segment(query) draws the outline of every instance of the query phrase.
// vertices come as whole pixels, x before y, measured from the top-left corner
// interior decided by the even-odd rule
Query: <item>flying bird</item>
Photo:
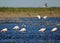
[[[22,26],[26,27],[25,23],[24,25],[23,23]]]
[[[39,15],[35,16],[39,19],[41,19],[41,16]]]
[[[48,17],[46,16],[42,17],[45,19]]]

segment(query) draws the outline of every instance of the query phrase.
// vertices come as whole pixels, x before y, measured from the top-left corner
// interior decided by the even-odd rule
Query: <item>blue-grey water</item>
[[[8,18],[4,19],[0,19],[0,43],[60,43],[60,25],[56,25],[60,23],[60,18],[49,18],[45,19],[41,18],[42,19],[34,18],[16,18],[18,19],[14,18]],[[21,28],[24,28],[22,27],[26,28],[26,32],[23,33],[19,31]],[[59,29],[55,32],[51,32],[51,29],[55,27],[56,27]],[[38,30],[42,28],[46,28],[46,31],[44,32],[39,32]],[[16,30],[13,30],[14,25],[15,26],[19,26],[20,29]],[[9,30],[6,32],[1,32],[2,28],[3,29],[6,28]],[[26,25],[26,27],[21,25],[24,24]]]

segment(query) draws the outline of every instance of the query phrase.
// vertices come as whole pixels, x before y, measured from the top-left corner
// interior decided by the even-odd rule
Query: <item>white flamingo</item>
[[[19,29],[19,26],[16,26],[12,29],[17,30]]]
[[[0,31],[2,32],[7,32],[8,30],[9,29],[5,28]]]
[[[45,19],[48,17],[46,16],[42,17]]]
[[[41,28],[41,29],[37,31],[42,32],[43,32],[47,29],[45,28]]]
[[[57,28],[56,27],[51,30],[53,32],[57,31]]]
[[[23,28],[19,31],[21,32],[25,32],[26,30],[27,29]]]
[[[35,16],[39,19],[41,19],[41,16],[39,15]]]

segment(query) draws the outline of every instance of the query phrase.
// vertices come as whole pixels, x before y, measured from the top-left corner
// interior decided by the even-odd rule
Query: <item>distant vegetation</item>
[[[7,7],[0,7],[0,11],[4,12],[8,11],[15,12],[17,11],[18,12],[24,11],[22,12],[32,11],[30,12],[34,11],[32,12],[36,11],[40,12],[41,11],[60,11],[60,7],[56,7],[46,8],[17,8],[9,7],[11,8]]]
[[[21,15],[22,16],[23,15],[28,16],[26,15],[30,16],[33,16],[38,15],[45,16],[43,15],[52,16],[50,15],[55,16],[56,14],[57,18],[59,16],[60,18],[60,7],[56,7],[44,8],[15,8],[9,7],[11,8],[7,7],[0,7],[0,12],[3,12],[1,13],[0,14],[0,15],[3,14],[6,14],[9,18],[8,14],[12,14],[9,16],[11,16],[15,15],[15,17],[17,17]],[[3,16],[5,15],[1,15]],[[14,13],[14,14],[13,15],[13,13]],[[18,15],[16,15],[16,14],[17,14]]]

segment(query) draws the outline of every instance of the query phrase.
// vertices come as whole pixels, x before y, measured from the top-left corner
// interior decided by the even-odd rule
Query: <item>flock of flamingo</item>
[[[46,29],[47,28],[42,28],[37,31],[41,32],[44,32]],[[22,28],[18,31],[23,32],[27,31],[26,30],[26,28]],[[54,29],[53,27],[51,31],[53,32],[57,31],[57,27],[54,27]],[[8,30],[9,29],[5,28],[0,31],[2,32],[7,32]],[[19,28],[19,26],[15,26],[14,28],[13,26],[13,30],[18,30]],[[39,19],[41,19],[41,16],[39,15],[35,16]],[[48,17],[46,16],[42,17],[45,19]],[[23,24],[22,26],[26,26],[25,27],[27,26]]]
[[[37,31],[41,32],[44,32],[46,29],[47,28],[42,28]],[[2,32],[7,32],[8,30],[9,29],[5,28],[0,31]],[[26,30],[26,28],[23,28],[18,31],[22,32],[25,32]],[[16,26],[12,29],[14,30],[18,30],[19,28],[20,27]],[[51,30],[53,32],[57,31],[57,28],[56,27]]]

